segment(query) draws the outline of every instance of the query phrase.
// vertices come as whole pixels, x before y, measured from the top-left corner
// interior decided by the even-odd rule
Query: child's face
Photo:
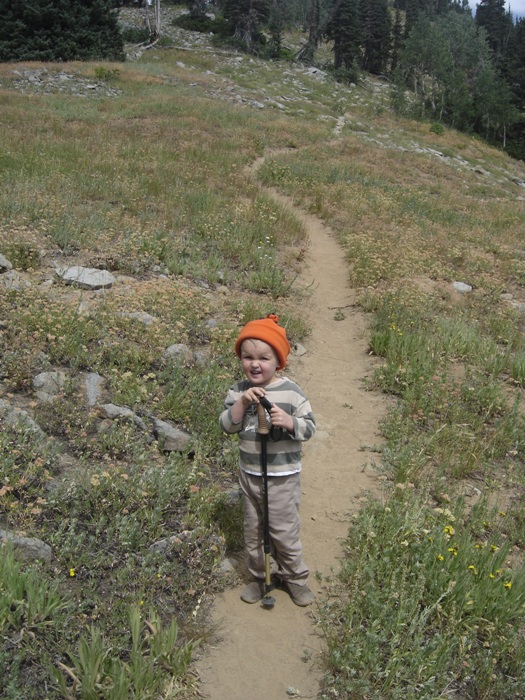
[[[279,362],[276,353],[270,345],[262,341],[254,339],[247,339],[242,343],[241,350],[241,360],[244,373],[253,385],[264,387],[276,380],[276,373]]]

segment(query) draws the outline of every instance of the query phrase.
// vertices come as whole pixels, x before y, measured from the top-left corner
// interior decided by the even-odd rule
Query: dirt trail
[[[304,223],[310,239],[310,246],[299,284],[309,290],[307,315],[311,325],[311,333],[304,345],[308,352],[300,358],[292,357],[285,373],[299,383],[310,399],[319,427],[314,438],[305,445],[302,477],[303,497],[301,506],[302,536],[305,558],[311,572],[309,584],[318,597],[323,595],[322,584],[316,580],[315,571],[327,576],[338,569],[338,559],[341,555],[341,541],[347,534],[350,516],[365,493],[378,490],[380,483],[370,467],[362,468],[374,458],[367,449],[379,442],[378,423],[385,411],[386,403],[384,397],[365,391],[361,380],[373,369],[373,359],[367,355],[367,328],[365,318],[352,307],[354,295],[347,282],[348,271],[342,250],[328,228],[317,218],[295,207],[290,199],[269,188],[264,190],[290,210]],[[317,696],[322,675],[320,659],[322,639],[316,627],[316,606],[301,608],[294,605],[286,592],[278,590],[273,593],[277,603],[271,611],[258,605],[247,605],[240,600],[241,585],[217,597],[211,614],[219,632],[216,641],[197,664],[203,697],[213,700],[277,700],[290,697],[313,698]],[[345,319],[335,320],[335,307],[340,307]],[[263,163],[261,159],[252,166],[252,174]]]

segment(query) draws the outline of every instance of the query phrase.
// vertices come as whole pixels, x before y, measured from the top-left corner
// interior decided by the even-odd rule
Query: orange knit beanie
[[[269,314],[267,318],[251,321],[246,324],[240,332],[235,345],[235,351],[238,357],[241,358],[241,347],[244,340],[251,339],[261,340],[271,346],[274,350],[279,361],[278,369],[282,369],[285,367],[290,348],[285,329],[278,325],[279,318],[274,314]]]

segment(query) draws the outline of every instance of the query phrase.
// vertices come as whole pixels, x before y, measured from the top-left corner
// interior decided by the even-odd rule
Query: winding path
[[[300,358],[292,357],[286,373],[301,385],[312,403],[318,426],[316,437],[305,445],[302,476],[303,496],[301,507],[302,535],[305,557],[311,571],[310,586],[319,597],[323,595],[322,578],[337,570],[342,541],[348,532],[351,513],[357,509],[364,493],[380,489],[380,482],[372,468],[363,466],[373,458],[366,451],[379,442],[378,424],[386,409],[385,397],[364,390],[362,379],[372,371],[374,361],[367,353],[367,327],[365,317],[353,307],[354,295],[348,284],[348,273],[342,250],[329,229],[321,220],[294,206],[292,200],[269,188],[260,189],[291,211],[305,225],[310,241],[302,275],[297,283],[309,291],[307,314],[312,331],[306,342],[307,353]],[[258,605],[247,605],[240,601],[241,587],[226,591],[215,600],[212,611],[213,621],[217,627],[217,636],[197,664],[202,696],[214,700],[278,700],[291,697],[316,698],[323,673],[321,658],[323,642],[316,625],[316,606],[301,608],[294,605],[285,591],[273,591],[276,603],[273,609],[267,610]],[[250,169],[253,176],[265,160],[261,157]],[[345,319],[335,320],[335,308],[340,308]]]

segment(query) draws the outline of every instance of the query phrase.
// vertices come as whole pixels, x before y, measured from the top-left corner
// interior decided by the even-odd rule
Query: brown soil
[[[351,516],[367,493],[380,491],[382,479],[373,469],[373,449],[380,441],[378,424],[386,409],[386,397],[366,390],[363,380],[373,369],[374,359],[367,354],[367,319],[353,306],[355,295],[348,285],[348,269],[344,261],[344,254],[330,230],[321,220],[295,207],[290,199],[272,190],[265,191],[294,213],[304,223],[311,242],[299,283],[307,295],[305,314],[311,324],[311,332],[305,344],[307,351],[301,358],[293,357],[285,373],[301,385],[312,403],[318,427],[315,437],[305,445],[303,465],[302,536],[305,558],[311,571],[309,584],[319,600],[326,592],[322,579],[337,571]],[[316,603],[309,608],[296,607],[284,590],[273,591],[276,603],[272,610],[240,601],[243,584],[217,597],[212,608],[212,617],[218,633],[197,664],[202,696],[214,700],[276,700],[289,697],[316,698],[323,673],[322,657],[323,641],[317,625]],[[261,164],[262,159],[252,167],[252,173]]]

